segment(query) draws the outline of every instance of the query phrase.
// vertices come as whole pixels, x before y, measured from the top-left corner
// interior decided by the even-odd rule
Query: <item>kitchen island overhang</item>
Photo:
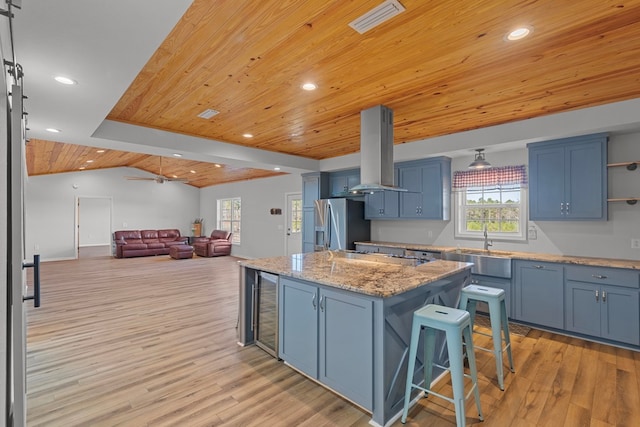
[[[258,273],[262,271],[280,275],[278,302],[279,332],[279,357],[296,369],[315,381],[319,382],[372,414],[372,425],[387,425],[397,417],[402,409],[406,377],[407,359],[413,312],[424,305],[432,303],[453,307],[457,306],[461,288],[470,282],[470,263],[436,260],[421,264],[406,260],[358,257],[348,252],[327,251],[280,257],[240,261],[240,309],[238,331],[238,339],[241,346],[254,343],[253,329],[255,318],[255,290],[258,285]],[[443,337],[438,338],[440,364],[448,362]],[[416,383],[423,375],[422,366],[416,368]]]

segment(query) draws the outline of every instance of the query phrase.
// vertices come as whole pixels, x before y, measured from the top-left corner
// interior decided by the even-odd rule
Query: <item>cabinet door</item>
[[[444,212],[443,202],[445,198],[449,198],[449,193],[443,184],[443,175],[442,166],[440,162],[422,167],[422,200],[420,210],[421,216],[425,219],[441,219],[448,220],[448,212]]]
[[[565,194],[564,171],[565,166],[564,155],[564,149],[561,145],[560,147],[540,148],[529,148],[529,173],[530,177],[529,190],[529,218],[532,220],[549,220],[564,219],[564,211],[562,208],[565,201]]]
[[[635,345],[640,345],[640,295],[638,290],[628,289],[620,287],[603,286],[601,289],[602,321],[602,337],[613,340],[627,343]]]
[[[319,380],[344,396],[367,409],[372,410],[373,390],[373,303],[371,299],[346,294],[330,290],[320,289],[320,332]]]
[[[564,298],[563,267],[558,264],[516,261],[515,296],[515,319],[545,326],[562,329],[564,325]]]
[[[342,173],[330,175],[330,189],[332,197],[341,197],[347,195],[349,189],[359,184],[360,182],[360,178],[359,171],[355,172],[356,171],[346,174]]]
[[[314,208],[314,201],[320,198],[320,176],[304,176],[303,179],[303,207]]]
[[[398,204],[398,193],[393,191],[381,191],[377,192],[371,193],[365,195],[365,219],[397,218],[399,209]]]
[[[571,281],[567,281],[565,286],[566,302],[565,322],[566,322],[566,330],[594,336],[601,336],[601,321],[600,290],[599,286],[581,282]]]
[[[602,219],[607,215],[606,204],[606,162],[603,158],[603,141],[594,141],[586,143],[568,145],[565,150],[565,169],[567,176],[565,187],[565,215],[567,219]]]
[[[423,196],[422,192],[423,190],[422,186],[423,182],[422,175],[422,167],[416,166],[412,167],[399,167],[399,186],[407,190],[399,195],[399,216],[403,218],[420,218],[422,205]]]
[[[291,280],[287,278],[281,277],[280,282],[279,305],[279,357],[313,378],[317,378],[318,370],[318,313],[317,309],[319,301],[317,287],[315,286]]]

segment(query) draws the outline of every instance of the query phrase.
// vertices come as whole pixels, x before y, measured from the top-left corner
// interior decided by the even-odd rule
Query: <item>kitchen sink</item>
[[[442,259],[447,260],[473,263],[474,265],[471,269],[472,274],[484,275],[505,278],[511,278],[511,259],[508,252],[499,251],[499,252],[469,249],[466,249],[459,252],[446,252],[442,253]]]

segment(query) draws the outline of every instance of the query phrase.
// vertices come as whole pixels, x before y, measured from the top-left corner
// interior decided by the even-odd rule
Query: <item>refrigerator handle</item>
[[[330,203],[326,203],[326,208],[324,213],[325,219],[324,218],[325,230],[325,237],[324,246],[325,250],[328,250],[330,246],[331,242],[331,236],[332,230],[330,219],[331,221],[331,207]]]

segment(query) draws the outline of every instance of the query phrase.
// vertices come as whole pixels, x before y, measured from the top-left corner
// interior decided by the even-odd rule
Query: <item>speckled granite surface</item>
[[[330,286],[360,293],[380,297],[387,297],[402,293],[423,285],[435,282],[450,275],[470,268],[471,264],[462,262],[437,260],[416,266],[346,258],[340,252],[327,251],[287,256],[239,261],[239,265],[259,270],[301,279]]]
[[[514,259],[547,262],[567,263],[571,264],[630,269],[640,270],[640,261],[633,260],[587,257],[544,254],[527,252],[490,250],[490,254],[508,257]],[[458,248],[445,246],[438,246],[389,242],[375,242],[355,242],[358,244],[394,247],[422,251],[447,252],[454,251]],[[479,253],[483,252],[480,250],[472,249]],[[463,251],[470,248],[462,248]]]

